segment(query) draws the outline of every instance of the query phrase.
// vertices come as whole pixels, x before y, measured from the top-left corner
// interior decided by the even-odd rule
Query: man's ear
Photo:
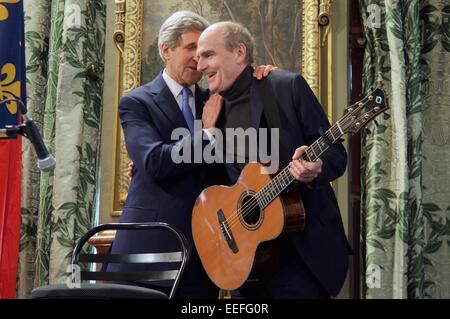
[[[239,43],[236,48],[237,60],[238,63],[244,63],[246,56],[246,51],[247,51],[246,47],[243,43]]]
[[[170,48],[166,45],[168,44],[161,44],[160,48],[163,56],[166,61],[169,59],[170,55]]]

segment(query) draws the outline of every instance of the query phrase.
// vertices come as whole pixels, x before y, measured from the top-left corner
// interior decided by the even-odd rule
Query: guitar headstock
[[[387,99],[383,90],[377,88],[366,96],[365,98],[347,108],[345,115],[339,122],[339,124],[343,132],[348,133],[354,134],[358,132],[361,128],[365,127],[370,121],[380,114],[386,111],[389,107]]]

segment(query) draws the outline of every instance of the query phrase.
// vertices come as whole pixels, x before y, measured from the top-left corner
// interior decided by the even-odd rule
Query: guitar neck
[[[294,182],[295,178],[291,175],[287,166],[283,169],[266,185],[256,194],[256,198],[261,209],[263,209],[268,205]],[[310,162],[314,162],[334,143],[344,135],[344,133],[340,126],[339,121],[338,121],[325,132],[323,136],[318,139],[308,147],[302,157],[303,160]]]

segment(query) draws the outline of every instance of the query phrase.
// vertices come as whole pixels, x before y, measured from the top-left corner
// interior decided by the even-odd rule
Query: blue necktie
[[[189,98],[192,93],[190,89],[186,87],[185,86],[182,90],[182,111],[190,132],[192,136],[194,133],[194,119],[192,111],[189,105]]]

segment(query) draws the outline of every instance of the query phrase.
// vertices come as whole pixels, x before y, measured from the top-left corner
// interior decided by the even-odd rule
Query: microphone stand
[[[7,135],[11,137],[16,137],[18,134],[28,138],[25,127],[27,126],[24,123],[17,125],[6,125],[4,129],[0,129],[0,133],[6,134]],[[15,102],[19,104],[20,106],[20,111],[22,115],[27,114],[27,109],[23,102],[19,99],[14,98],[11,98],[0,101],[0,106],[1,104],[5,104],[8,102]],[[27,116],[26,120],[30,118],[28,117]]]
[[[20,135],[28,138],[27,134],[26,133],[26,125],[24,124],[21,124],[17,125],[6,125],[4,129],[0,129],[0,133],[6,134],[7,136],[11,137],[15,137],[18,135]]]
[[[31,117],[28,113],[27,109],[25,105],[20,99],[14,98],[11,98],[0,101],[0,105],[9,102],[17,102],[20,106],[20,111],[23,119],[23,123],[16,125],[6,125],[4,129],[0,129],[0,134],[5,134],[11,137],[15,137],[19,135],[26,137],[35,146],[35,150],[38,156],[38,168],[43,171],[53,171],[55,167],[56,163],[54,158],[47,151],[41,139],[37,128],[33,122]],[[29,135],[30,134],[39,135],[39,138],[42,143],[42,147],[38,148],[33,142]],[[30,127],[27,127],[26,123],[30,123]]]

